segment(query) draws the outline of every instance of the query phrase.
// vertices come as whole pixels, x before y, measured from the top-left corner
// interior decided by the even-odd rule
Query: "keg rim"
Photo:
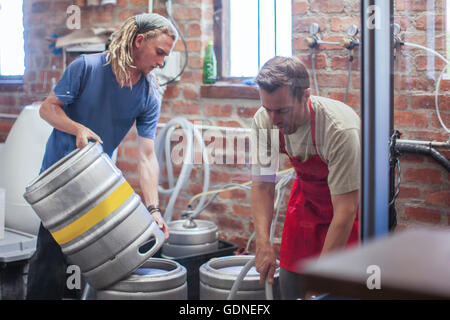
[[[61,172],[66,171],[68,166],[62,167],[63,164],[72,164],[76,162],[85,154],[95,147],[100,146],[99,142],[89,142],[84,148],[80,149],[78,148],[73,150],[44,171],[37,177],[26,186],[26,191],[25,195],[35,191],[45,185],[50,181],[61,174]]]

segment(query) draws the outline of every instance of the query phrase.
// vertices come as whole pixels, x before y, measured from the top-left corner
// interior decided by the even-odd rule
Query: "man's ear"
[[[308,88],[304,90],[303,97],[307,99],[309,99],[311,94],[311,88]]]
[[[142,34],[138,34],[135,39],[134,41],[134,45],[136,48],[140,48],[143,44],[145,40],[145,36]]]

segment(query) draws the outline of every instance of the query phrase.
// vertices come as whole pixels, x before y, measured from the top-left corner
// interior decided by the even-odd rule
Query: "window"
[[[0,0],[0,79],[17,79],[24,75],[24,43],[23,34],[24,30],[23,25],[23,0]]]
[[[216,53],[219,65],[219,78],[248,77],[255,77],[263,64],[275,55],[292,56],[292,0],[215,0],[215,27]]]

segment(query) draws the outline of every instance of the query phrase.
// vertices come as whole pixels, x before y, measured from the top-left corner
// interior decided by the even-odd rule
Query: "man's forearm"
[[[158,205],[159,201],[158,196],[158,185],[159,169],[159,165],[155,155],[153,154],[147,159],[140,159],[138,168],[140,184],[144,198],[145,205],[148,206],[151,204],[154,205]]]
[[[359,204],[359,191],[356,190],[351,192],[339,195],[332,195],[333,211],[333,217],[327,233],[321,255],[325,255],[329,252],[339,249],[344,248],[346,245],[353,227]]]
[[[348,241],[353,226],[354,220],[354,215],[349,213],[349,218],[342,219],[342,218],[337,219],[333,218],[328,230],[325,240],[321,255],[324,255],[335,250],[340,249],[345,247]]]
[[[270,228],[273,216],[274,194],[274,183],[266,182],[260,182],[254,180],[252,185],[251,194],[251,202],[253,221],[256,233],[256,239],[257,243],[266,244],[269,242]]]

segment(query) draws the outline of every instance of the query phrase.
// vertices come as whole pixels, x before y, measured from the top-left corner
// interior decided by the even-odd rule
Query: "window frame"
[[[24,69],[23,74],[19,75],[2,75],[0,72],[0,84],[3,85],[22,85],[24,82],[24,76],[26,71],[25,60],[24,63]],[[25,29],[25,25],[24,27],[23,22],[24,8],[23,10],[24,4],[24,0],[20,0],[22,1],[22,24],[24,29]],[[23,48],[24,56],[25,58],[25,48]],[[24,40],[25,43],[25,37],[23,40]]]
[[[217,62],[217,73],[219,81],[225,81],[231,83],[241,83],[245,80],[253,80],[254,76],[239,77],[229,76],[230,72],[230,48],[228,44],[230,43],[230,32],[229,28],[230,26],[229,22],[230,18],[229,15],[230,9],[229,11],[230,1],[228,0],[213,0],[213,25],[214,45]],[[291,46],[293,39],[291,36]],[[224,29],[228,27],[228,31]]]

